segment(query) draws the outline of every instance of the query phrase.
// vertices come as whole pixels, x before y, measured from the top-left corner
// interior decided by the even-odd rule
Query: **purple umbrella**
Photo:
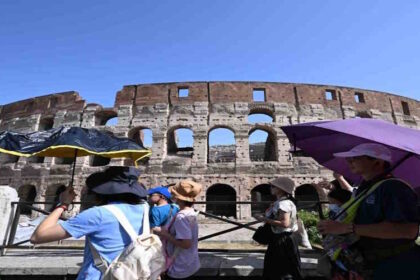
[[[396,167],[392,172],[394,176],[402,179],[408,182],[414,188],[420,188],[420,130],[416,130],[395,125],[391,123],[380,120],[355,118],[351,119],[332,121],[313,122],[287,126],[282,127],[292,145],[296,148],[300,149],[309,156],[315,159],[318,163],[351,179],[355,182],[362,180],[352,174],[348,168],[346,161],[342,158],[335,158],[332,154],[347,151],[359,144],[366,143],[377,143],[385,145],[392,151],[392,165]]]

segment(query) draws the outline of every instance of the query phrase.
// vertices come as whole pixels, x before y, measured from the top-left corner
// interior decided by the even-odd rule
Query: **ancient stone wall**
[[[420,123],[420,105],[419,101],[387,93],[338,86],[255,82],[187,82],[178,83],[146,84],[125,86],[116,95],[114,108],[105,108],[97,104],[88,104],[75,92],[58,93],[34,98],[0,106],[0,130],[31,131],[43,130],[63,125],[89,127],[95,127],[118,136],[126,136],[138,141],[144,141],[145,129],[152,131],[152,156],[140,165],[143,183],[148,187],[172,183],[188,177],[202,183],[204,190],[199,200],[225,200],[248,201],[266,195],[268,181],[280,175],[290,177],[298,186],[316,183],[325,178],[331,178],[330,172],[322,168],[309,158],[289,154],[290,145],[280,126],[318,120],[364,117],[382,119],[403,126],[418,128]],[[70,182],[71,160],[48,158],[29,159],[3,155],[0,158],[0,185],[9,185],[17,189],[22,196],[29,193],[28,186],[35,186],[37,201],[53,200],[59,186],[66,185]],[[133,164],[130,160],[118,159],[106,160],[95,157],[77,158],[75,187],[80,196],[84,195],[84,179],[91,173],[102,169],[107,165]],[[209,145],[209,135],[217,128],[228,128],[234,135],[234,145],[219,146],[212,150]],[[194,142],[191,147],[178,147],[179,129],[190,129]],[[240,219],[248,219],[251,214],[251,206],[237,204],[235,213],[225,213]],[[268,135],[266,143],[249,143],[250,136],[255,130],[265,131]],[[272,117],[273,121],[250,123],[247,118],[251,114],[264,114]],[[118,121],[115,125],[107,125],[107,121],[116,116]],[[322,190],[314,189],[314,193],[324,198]],[[199,205],[203,210],[205,205]]]

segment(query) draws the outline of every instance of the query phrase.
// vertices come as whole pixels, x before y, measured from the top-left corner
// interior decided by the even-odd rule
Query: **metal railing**
[[[32,205],[51,205],[57,202],[20,202],[11,202],[11,212],[3,243],[0,249],[0,255],[5,256],[7,249],[18,248],[34,248],[34,246],[23,246],[23,244],[28,243],[29,239],[14,243],[22,209],[27,209],[48,215],[52,212],[41,209]],[[234,227],[216,232],[199,238],[198,241],[202,241],[208,239],[228,233],[244,228],[253,231],[257,229],[252,226],[262,222],[258,221],[253,221],[245,223],[244,224],[232,219],[224,218],[215,214],[202,211],[198,211],[200,215],[234,225]],[[198,201],[194,204],[206,204],[204,205],[212,204],[217,204],[224,205],[228,204],[243,205],[269,205],[273,201]],[[312,209],[316,208],[320,219],[324,218],[322,207],[322,204],[327,204],[327,201],[299,201],[297,206],[298,210],[307,209]],[[63,249],[67,246],[48,246],[49,249]],[[74,205],[81,205],[81,202],[73,202]],[[60,217],[61,220],[67,220],[66,218]],[[41,246],[37,245],[37,248],[44,248]],[[89,204],[89,202],[83,202],[84,204]]]

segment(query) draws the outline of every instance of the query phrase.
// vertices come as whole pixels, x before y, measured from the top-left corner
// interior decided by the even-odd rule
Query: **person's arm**
[[[190,239],[177,239],[169,233],[166,229],[159,227],[154,227],[153,230],[154,233],[165,239],[174,245],[174,246],[179,247],[183,249],[189,249],[192,245],[192,240]]]
[[[342,175],[334,172],[333,174],[334,178],[338,181],[342,189],[347,190],[351,192],[353,192],[353,188],[354,189],[345,179]]]
[[[62,214],[72,202],[76,195],[72,188],[67,188],[60,196],[60,200],[63,206],[55,209],[36,229],[30,239],[30,243],[37,244],[56,241],[64,239],[71,237],[63,228],[62,226],[58,224],[59,219]]]
[[[323,220],[318,225],[318,229],[321,234],[340,234],[355,233],[356,235],[374,238],[387,239],[414,239],[418,236],[419,227],[417,223],[406,223],[384,222],[373,224],[360,225],[356,224],[345,224],[340,222],[328,220]]]

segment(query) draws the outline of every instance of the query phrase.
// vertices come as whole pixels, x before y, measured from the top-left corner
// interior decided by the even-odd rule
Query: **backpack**
[[[102,206],[112,213],[130,237],[132,241],[129,245],[124,248],[121,254],[108,265],[106,261],[99,254],[90,241],[88,242],[93,256],[95,265],[102,273],[101,280],[156,280],[165,269],[165,259],[160,238],[156,235],[150,233],[149,218],[149,206],[144,203],[143,230],[142,235],[138,235],[135,231],[122,211],[117,207],[113,205]]]

